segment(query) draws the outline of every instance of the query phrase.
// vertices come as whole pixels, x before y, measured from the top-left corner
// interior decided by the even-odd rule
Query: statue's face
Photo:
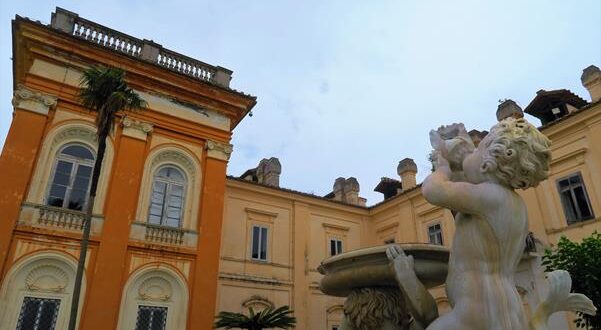
[[[482,156],[485,151],[482,142],[475,150],[464,159],[463,164],[463,169],[465,177],[467,181],[473,184],[478,184],[489,180],[482,168]]]

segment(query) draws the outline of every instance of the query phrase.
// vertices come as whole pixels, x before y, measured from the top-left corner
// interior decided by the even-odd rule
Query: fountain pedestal
[[[410,329],[411,317],[406,308],[402,294],[396,282],[394,270],[391,266],[386,254],[387,245],[351,251],[325,259],[318,268],[319,272],[324,275],[320,283],[320,290],[326,294],[346,298],[344,306],[345,318],[343,325],[344,330],[375,330]],[[412,255],[414,259],[414,268],[417,276],[427,289],[444,284],[446,278],[449,253],[448,249],[442,246],[426,244],[398,244],[407,255]]]

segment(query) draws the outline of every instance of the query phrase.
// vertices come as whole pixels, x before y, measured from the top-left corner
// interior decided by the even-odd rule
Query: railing
[[[95,23],[82,18],[77,17],[74,21],[72,34],[77,37],[120,52],[136,57],[140,56],[143,44],[143,41]]]
[[[162,226],[154,225],[146,223],[145,226],[146,226],[145,239],[149,241],[152,241],[160,243],[175,244],[182,244],[185,232],[184,230],[177,228]]]
[[[43,205],[38,205],[40,206],[36,206],[39,210],[38,224],[74,230],[82,230],[85,214],[82,212],[61,208]]]
[[[156,64],[169,70],[176,72],[204,81],[211,82],[224,87],[229,87],[232,71],[218,66],[214,66],[164,48],[160,45],[149,40],[142,40],[80,17],[75,13],[57,7],[56,12],[52,14],[51,27],[70,34],[76,37],[127,55]]]
[[[189,57],[174,52],[166,49],[161,49],[158,54],[157,63],[162,66],[174,71],[176,71],[201,80],[212,81],[215,75],[215,68],[207,64]]]

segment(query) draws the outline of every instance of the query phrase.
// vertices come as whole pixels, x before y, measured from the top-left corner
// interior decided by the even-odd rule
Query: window
[[[252,226],[252,246],[251,257],[252,259],[266,261],[267,259],[267,250],[268,228],[266,227],[260,226]]]
[[[334,256],[343,252],[343,244],[342,240],[336,239],[330,239],[330,256]]]
[[[166,327],[167,311],[167,307],[147,306],[140,305],[138,308],[136,325],[135,330],[164,330]]]
[[[568,225],[580,221],[590,219],[594,217],[584,183],[579,172],[564,179],[558,180],[558,188]]]
[[[51,185],[48,193],[47,204],[53,206],[62,207],[80,211],[85,207],[90,187],[91,176],[95,157],[93,153],[87,148],[81,145],[70,145],[60,150],[54,169],[54,173]]]
[[[172,166],[164,166],[157,171],[154,177],[152,188],[148,222],[152,224],[173,227],[181,227],[183,205],[185,194],[186,179],[180,170]]]
[[[428,232],[429,242],[430,244],[443,245],[443,238],[441,226],[440,224],[433,224],[435,225],[428,226]]]
[[[384,244],[393,244],[395,243],[395,239],[393,238],[391,238],[386,240],[385,239]]]
[[[29,297],[25,297],[21,309],[17,325],[16,330],[54,330],[58,314],[60,303],[60,299],[52,299]]]
[[[333,325],[331,328],[331,330],[339,330],[339,325]]]

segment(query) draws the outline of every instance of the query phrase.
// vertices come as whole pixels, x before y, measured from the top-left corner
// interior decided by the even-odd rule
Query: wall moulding
[[[223,143],[211,140],[207,140],[206,147],[208,157],[226,161],[229,161],[230,156],[233,150],[233,145],[227,143]]]
[[[121,121],[123,128],[122,134],[130,137],[142,140],[146,140],[148,134],[150,134],[153,130],[153,124],[146,122],[137,120],[127,116],[125,116]]]
[[[46,94],[27,87],[19,83],[13,94],[12,105],[16,108],[29,111],[43,115],[47,115],[51,107],[56,106],[57,102],[57,97],[52,95]]]

